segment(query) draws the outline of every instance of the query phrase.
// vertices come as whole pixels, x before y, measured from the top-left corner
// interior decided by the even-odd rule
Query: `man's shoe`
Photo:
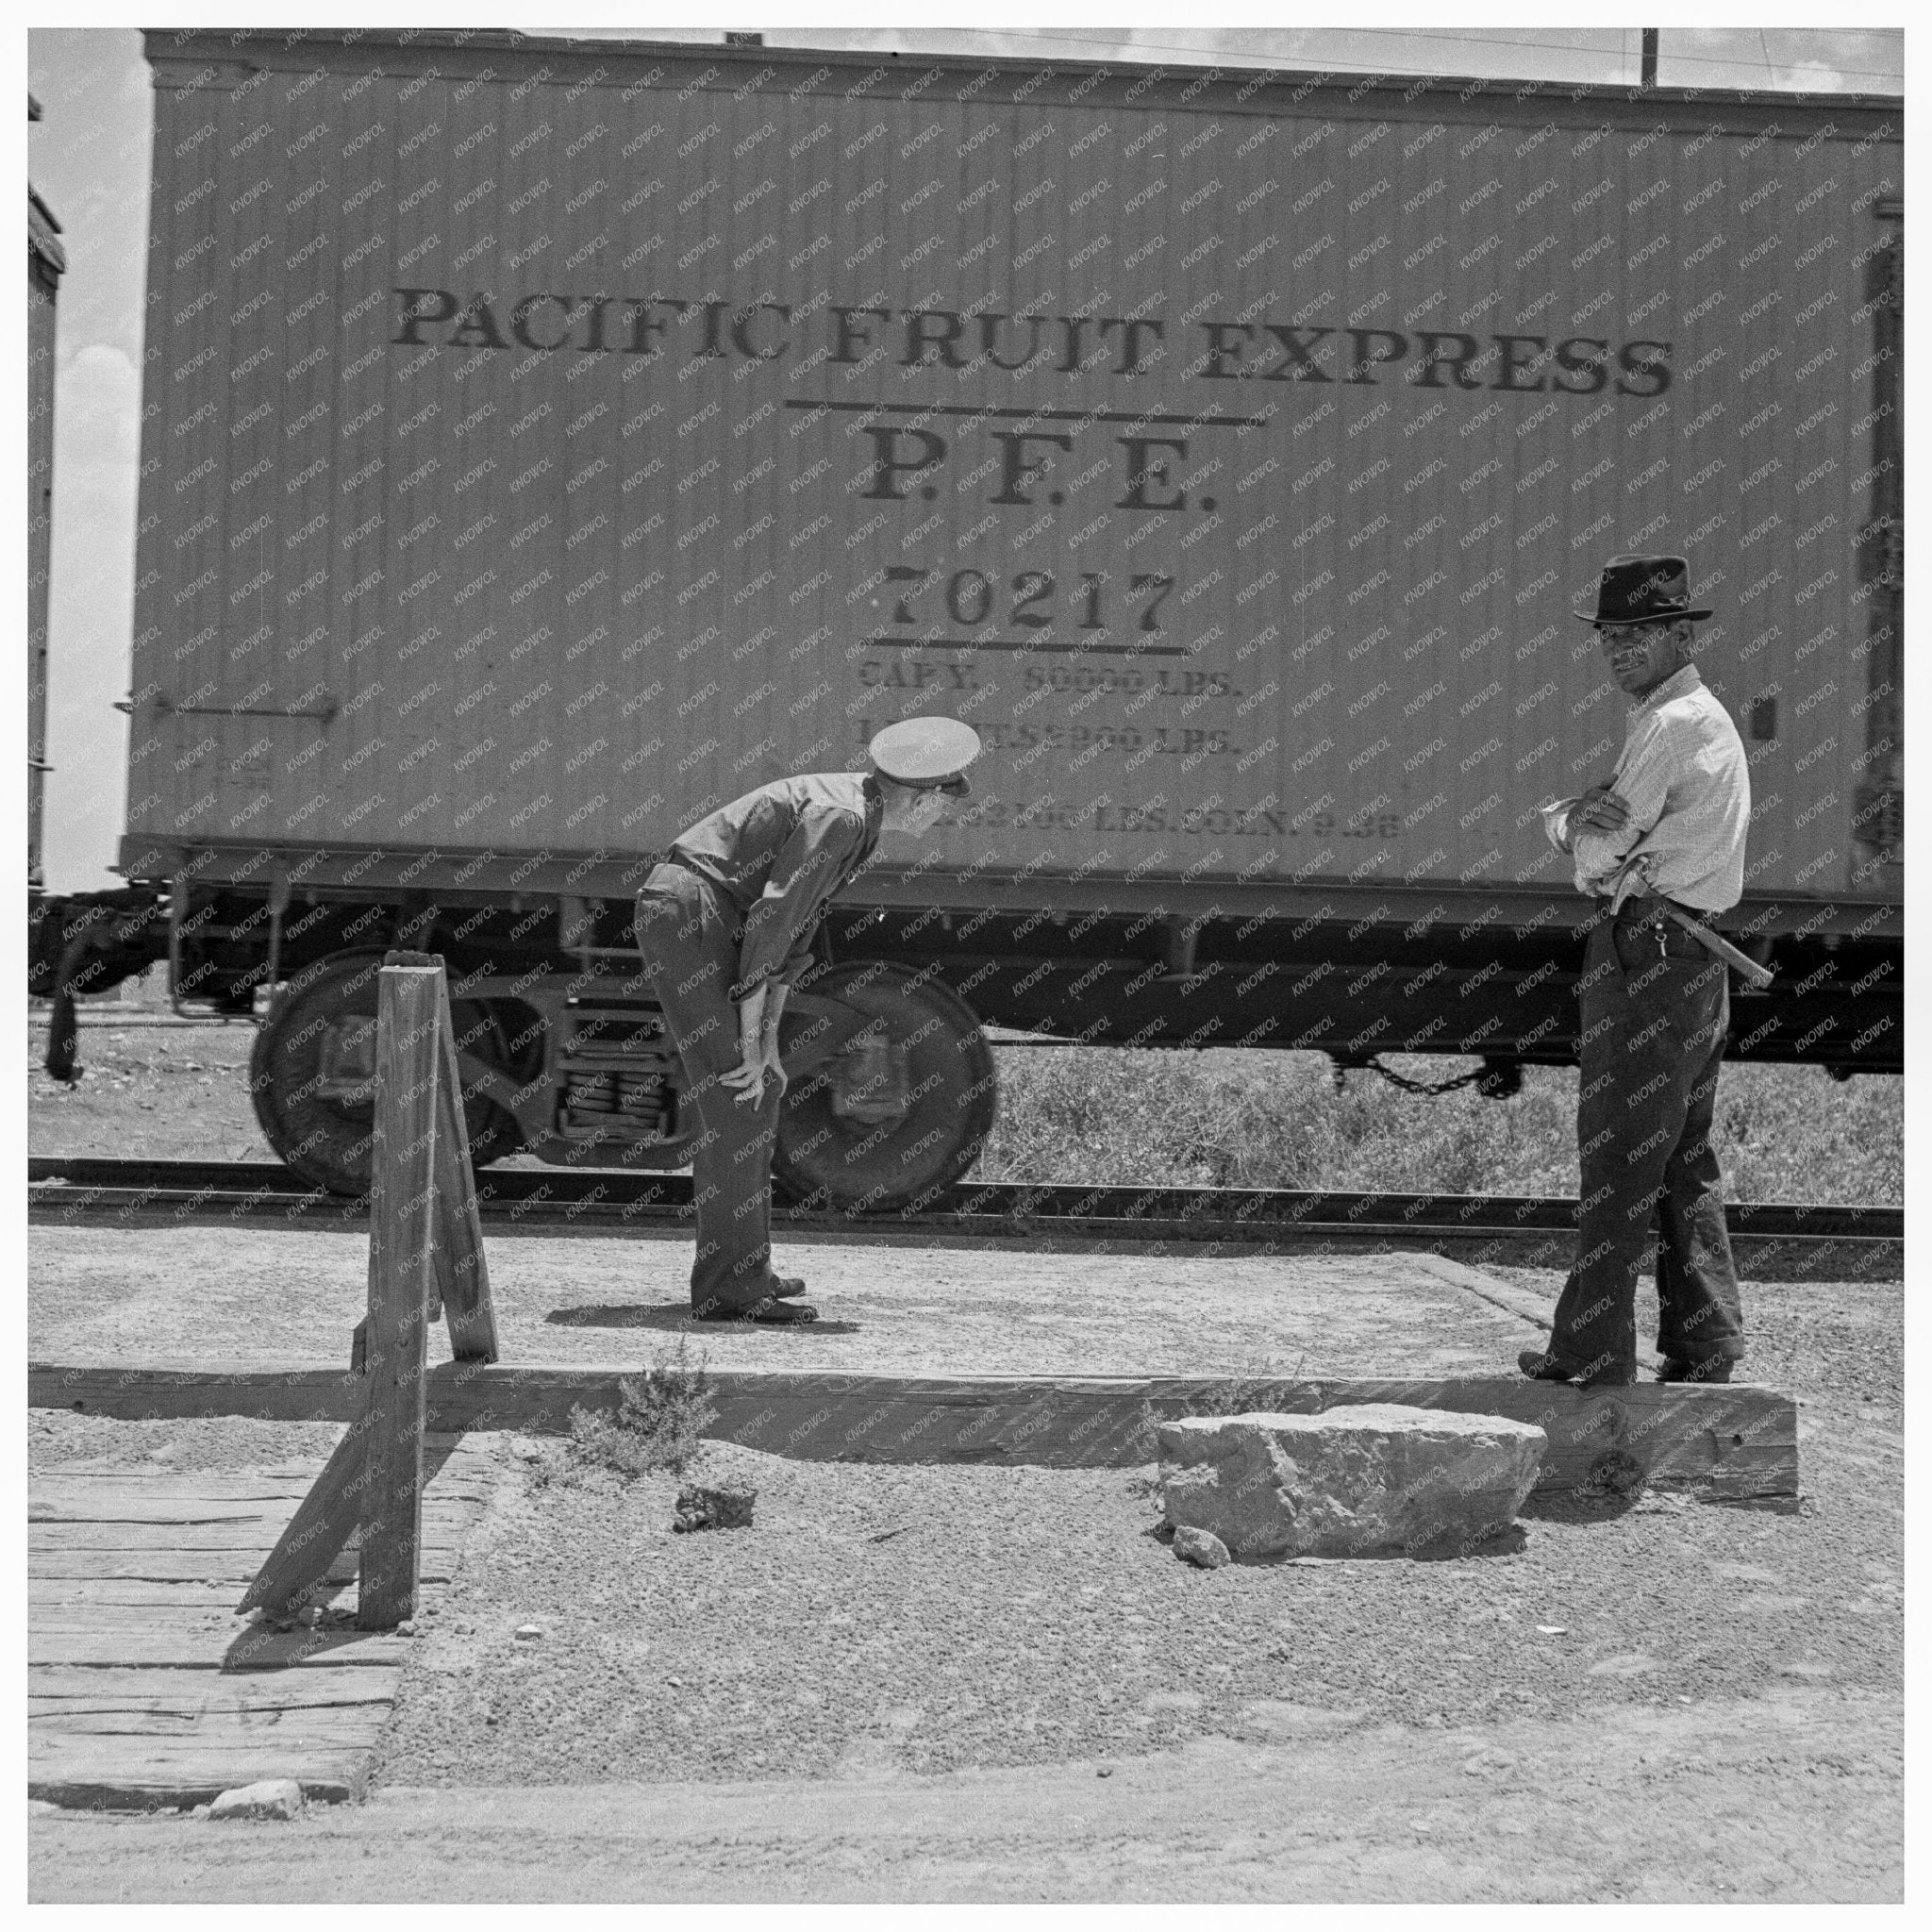
[[[794,1300],[781,1300],[774,1294],[754,1304],[720,1307],[703,1311],[693,1309],[693,1321],[711,1323],[751,1323],[774,1325],[793,1325],[813,1323],[819,1318],[816,1307]]]
[[[780,1299],[794,1299],[803,1295],[806,1291],[806,1283],[802,1277],[774,1277],[774,1297]]]
[[[1571,1363],[1548,1351],[1525,1350],[1519,1354],[1519,1368],[1525,1376],[1539,1380],[1574,1383],[1581,1389],[1627,1386],[1634,1382],[1634,1372],[1626,1372],[1608,1366],[1594,1367]]]
[[[1524,1374],[1533,1379],[1559,1382],[1567,1382],[1579,1373],[1578,1369],[1547,1352],[1539,1350],[1524,1350],[1519,1355],[1519,1368]]]
[[[1659,1362],[1657,1379],[1659,1383],[1697,1383],[1723,1384],[1730,1381],[1734,1358],[1719,1355],[1695,1361],[1666,1357]]]

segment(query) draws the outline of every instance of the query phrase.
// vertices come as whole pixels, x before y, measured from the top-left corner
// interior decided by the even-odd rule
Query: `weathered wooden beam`
[[[338,1627],[278,1629],[269,1625],[208,1619],[193,1611],[155,1611],[131,1622],[125,1614],[96,1619],[42,1613],[32,1620],[28,1635],[29,1666],[198,1669],[211,1674],[401,1665],[409,1659],[409,1640],[388,1633]]]
[[[432,1234],[437,1286],[455,1359],[495,1362],[499,1352],[478,1204],[469,1149],[458,1055],[444,978],[442,996],[439,998],[437,1105],[440,1110],[440,1130],[436,1139],[436,1220]]]
[[[997,1463],[1056,1467],[1132,1467],[1155,1457],[1146,1420],[1224,1409],[1237,1387],[1229,1377],[945,1377],[713,1371],[714,1437],[801,1459],[893,1463]],[[1401,1377],[1241,1382],[1244,1406],[1302,1413],[1375,1401],[1511,1417],[1543,1425],[1551,1440],[1539,1488],[1559,1491],[1587,1486],[1607,1454],[1628,1457],[1652,1484],[1722,1497],[1796,1495],[1798,1470],[1795,1404],[1766,1386],[1649,1384],[1592,1392],[1509,1376],[1425,1380]],[[139,1417],[239,1414],[283,1420],[342,1419],[358,1385],[335,1370],[279,1371],[259,1364],[215,1371],[160,1365],[143,1370],[32,1366],[29,1403]],[[615,1408],[620,1379],[639,1372],[635,1365],[530,1368],[448,1363],[429,1373],[427,1407],[432,1429],[565,1433],[571,1407]]]
[[[356,1800],[365,1795],[372,1755],[368,1740],[333,1741],[315,1750],[304,1750],[292,1771],[288,1747],[276,1745],[272,1731],[225,1744],[210,1740],[176,1743],[161,1739],[132,1740],[124,1736],[56,1735],[35,1740],[28,1774],[28,1796],[72,1808],[143,1810],[154,1807],[181,1807],[210,1800],[225,1789],[292,1774],[309,1800],[336,1803]]]
[[[439,1036],[447,1003],[441,964],[386,962],[378,976],[378,1017],[371,1206],[366,1375],[368,1390],[359,1515],[362,1530],[358,1621],[365,1630],[391,1627],[415,1614],[419,1542],[428,1307],[437,1289],[432,1246],[437,1230],[437,1142],[446,1126],[436,1091],[441,1069]]]
[[[290,1616],[304,1607],[326,1576],[357,1525],[361,1508],[368,1419],[366,1407],[349,1427],[236,1608],[240,1614],[259,1607],[274,1616]]]
[[[196,1724],[232,1713],[242,1715],[386,1707],[393,1698],[400,1671],[298,1672],[283,1676],[255,1673],[226,1675],[203,1670],[97,1670],[48,1667],[32,1672],[28,1680],[29,1718],[71,1713],[170,1712]]]

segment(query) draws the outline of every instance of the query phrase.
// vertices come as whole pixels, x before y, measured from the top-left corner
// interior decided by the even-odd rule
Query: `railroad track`
[[[1577,1203],[1566,1198],[988,1182],[958,1185],[916,1208],[881,1212],[780,1207],[774,1223],[799,1232],[836,1232],[857,1237],[1053,1238],[1343,1247],[1419,1247],[1527,1265],[1565,1266],[1574,1239]],[[299,1229],[363,1226],[368,1203],[314,1191],[277,1163],[35,1158],[28,1159],[29,1215],[36,1224],[249,1225]],[[689,1174],[492,1167],[476,1176],[480,1212],[491,1233],[614,1232],[689,1222],[691,1184]],[[1763,1277],[1890,1278],[1901,1270],[1905,1217],[1900,1207],[1738,1203],[1726,1210],[1740,1266]]]

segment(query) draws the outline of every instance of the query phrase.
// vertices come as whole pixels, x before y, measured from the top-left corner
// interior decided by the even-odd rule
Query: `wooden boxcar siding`
[[[155,44],[158,105],[133,738],[162,740],[131,788],[133,834],[527,851],[649,850],[698,810],[790,768],[847,765],[878,724],[917,708],[957,710],[991,736],[974,803],[937,841],[940,869],[1428,883],[1478,877],[1568,886],[1530,808],[1608,772],[1624,719],[1576,608],[1613,548],[1687,546],[1699,595],[1718,607],[1701,659],[1736,715],[1775,693],[1778,736],[1755,750],[1754,891],[1844,895],[1865,685],[1855,543],[1870,494],[1873,327],[1862,264],[1900,165],[1870,113],[1590,104],[1529,120],[1452,93],[1205,86],[1129,72],[1108,79],[625,52],[258,49],[225,68]],[[1499,391],[1493,334],[1607,340],[1609,379],[1591,393]],[[406,344],[399,288],[488,295],[489,312],[422,324]],[[1126,436],[1168,437],[1145,492],[1187,509],[1124,508]],[[1420,331],[1474,333],[1488,355],[1418,384]],[[876,498],[875,427],[897,460],[943,446],[943,459]],[[1323,381],[1270,378],[1289,358],[1268,325],[1302,330]],[[1402,359],[1341,380],[1351,326]],[[1150,633],[1136,574],[1174,578]],[[1116,318],[1151,318],[1133,373]],[[1036,469],[997,504],[1007,448]],[[1541,359],[1521,380],[1591,384]]]
[[[27,421],[28,788],[27,875],[31,888],[43,884],[42,841],[45,779],[51,529],[57,350],[57,296],[65,258],[53,216],[29,189],[27,266],[28,416]]]

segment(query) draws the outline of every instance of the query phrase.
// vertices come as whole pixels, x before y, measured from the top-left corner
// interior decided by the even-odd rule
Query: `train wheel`
[[[866,1017],[866,1028],[831,1058],[800,1076],[788,1090],[780,1110],[773,1170],[782,1196],[796,1203],[846,1209],[893,1209],[932,1196],[958,1180],[974,1162],[996,1117],[995,1071],[991,1052],[974,1012],[948,986],[874,961],[838,967],[812,982],[811,994],[840,1002]]]
[[[258,1122],[272,1148],[292,1171],[313,1185],[345,1196],[362,1195],[370,1186],[379,952],[334,956],[298,973],[259,1027],[250,1059],[251,1094]],[[472,1095],[463,1103],[473,1165],[479,1168],[518,1150],[522,1138],[514,1121],[491,1100]],[[466,1051],[502,1065],[510,1060],[508,1038],[488,1003],[458,1000],[450,1005],[456,1037],[472,1036]]]

